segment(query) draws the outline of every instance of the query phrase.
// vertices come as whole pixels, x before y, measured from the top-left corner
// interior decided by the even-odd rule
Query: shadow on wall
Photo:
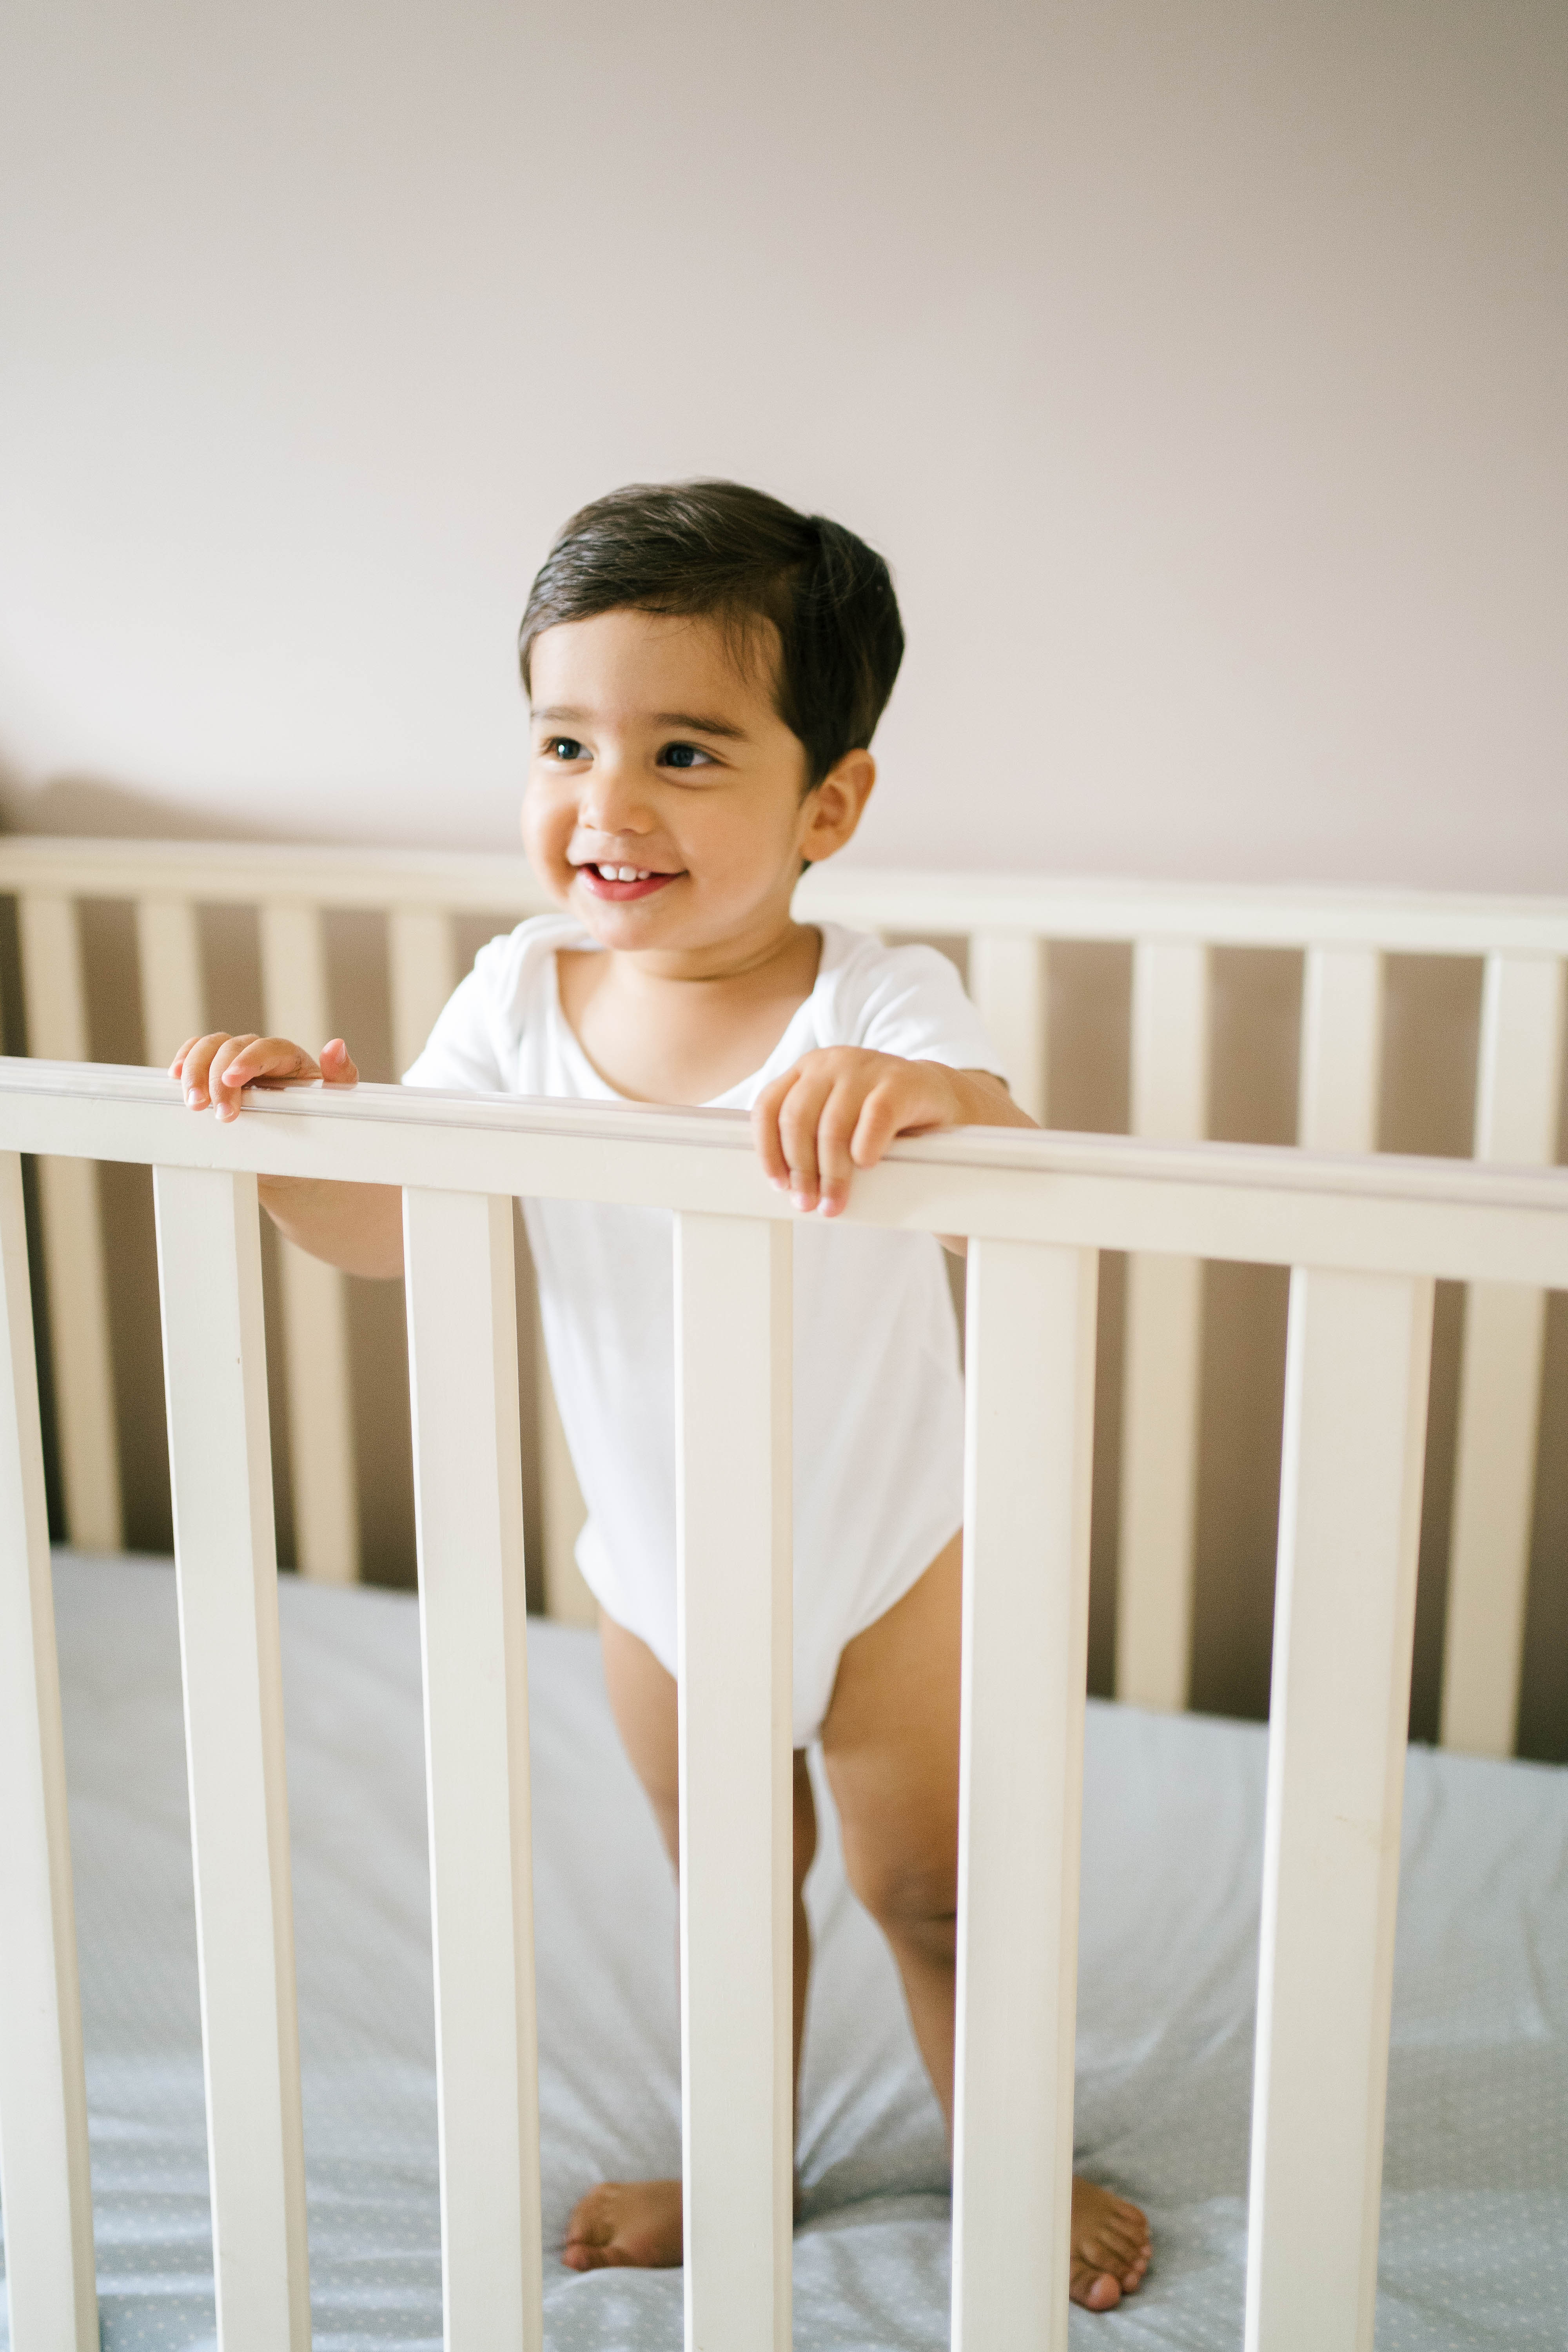
[[[82,775],[61,775],[28,791],[0,769],[0,832],[89,838],[258,841],[279,836],[104,779]]]

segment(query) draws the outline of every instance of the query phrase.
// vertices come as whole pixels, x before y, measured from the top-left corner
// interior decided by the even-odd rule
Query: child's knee
[[[847,1874],[855,1894],[886,1934],[896,1942],[913,1943],[936,1954],[950,1953],[954,1943],[957,1905],[957,1864],[946,1856],[862,1849],[847,1853]]]

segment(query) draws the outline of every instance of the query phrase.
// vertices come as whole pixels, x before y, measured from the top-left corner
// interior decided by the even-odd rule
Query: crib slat
[[[425,1045],[436,1019],[453,990],[456,978],[456,940],[451,913],[439,909],[393,908],[387,915],[388,952],[394,1055],[398,1075],[410,1067]]]
[[[327,1581],[353,1581],[359,1574],[359,1515],[355,1476],[344,1278],[339,1272],[283,1242],[279,1254],[297,1564],[301,1574]],[[317,1054],[329,1034],[330,1010],[321,910],[304,904],[277,902],[262,905],[259,920],[265,1020],[270,1034],[285,1035]]]
[[[189,1037],[204,1031],[205,1018],[205,992],[196,905],[187,898],[148,894],[136,902],[137,936],[145,1050],[150,1062],[166,1066]]]
[[[956,2352],[1062,2352],[1067,2343],[1079,1886],[1087,1642],[1097,1264],[1094,1253],[972,1240],[968,1262],[964,1615],[953,2211],[952,2342]]]
[[[537,2044],[532,1925],[524,1562],[511,1199],[411,1190],[405,1192],[404,1226],[425,1694],[439,2109],[446,2352],[538,2352],[542,2341]]]
[[[86,2096],[60,1700],[20,1161],[14,1151],[0,1153],[0,2188],[12,2344],[21,2352],[35,2345],[57,2352],[97,2352],[99,2342]]]
[[[1047,943],[1033,933],[976,931],[969,940],[968,989],[1004,1066],[1015,1101],[1041,1125],[1047,1124]]]
[[[1497,1757],[1511,1755],[1515,1745],[1531,1540],[1546,1301],[1542,1292],[1509,1286],[1471,1284],[1467,1295],[1448,1585],[1440,1738],[1444,1746]],[[1493,954],[1485,966],[1475,1149],[1477,1160],[1519,1165],[1550,1166],[1556,1151],[1563,1044],[1563,968],[1557,960]]]
[[[256,1179],[206,1171],[156,1169],[154,1188],[198,1936],[218,2331],[225,2352],[308,2352],[310,2328],[290,1873]]]
[[[683,1213],[676,1218],[678,1538],[686,2345],[689,2352],[789,2352],[793,2181],[792,1990],[792,1862],[791,1238],[785,1224]]]
[[[1426,1279],[1296,1270],[1291,1278],[1254,2092],[1246,2339],[1247,2352],[1371,2352],[1394,1936],[1433,1293]]]
[[[1381,1076],[1384,959],[1374,948],[1312,946],[1306,951],[1304,961],[1297,1141],[1304,1148],[1326,1151],[1367,1152],[1376,1150]]]
[[[89,1550],[117,1550],[122,1540],[121,1498],[109,1309],[96,1164],[89,1160],[45,1158],[38,1162],[39,1206],[47,1304],[57,1433],[67,1529],[71,1542]],[[42,1058],[85,1062],[90,1051],[77,908],[64,895],[24,891],[17,900],[28,1053]]]
[[[1196,1260],[1139,1254],[1128,1260],[1115,1679],[1118,1698],[1165,1709],[1184,1707],[1189,1686],[1202,1320],[1202,1268]],[[1134,947],[1131,1129],[1138,1137],[1170,1141],[1201,1140],[1207,1126],[1209,961],[1207,950],[1198,941],[1139,940]]]

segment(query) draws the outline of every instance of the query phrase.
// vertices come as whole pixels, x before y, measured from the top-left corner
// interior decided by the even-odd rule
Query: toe
[[[1102,2312],[1114,2309],[1121,2299],[1121,2289],[1115,2276],[1088,2263],[1075,2262],[1072,2266],[1069,2280],[1070,2299],[1090,2311]]]
[[[569,2219],[562,2258],[565,2265],[580,2272],[605,2266],[609,2258],[606,2251],[614,2235],[615,2223],[610,2201],[601,2186],[580,2200]]]

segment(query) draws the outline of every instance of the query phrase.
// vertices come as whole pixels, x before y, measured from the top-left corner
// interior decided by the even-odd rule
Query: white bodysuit
[[[794,1256],[794,1739],[798,1748],[816,1737],[826,1712],[843,1648],[910,1589],[962,1524],[963,1399],[954,1318],[940,1245],[932,1237],[811,1219],[795,1225]],[[576,1549],[582,1572],[604,1608],[677,1671],[672,1214],[665,1210],[534,1199],[522,1204],[538,1280],[546,1346],[561,1417],[589,1515]],[[443,1012],[405,1084],[521,1096],[618,1099],[589,1062],[560,1008],[555,952],[595,946],[572,917],[534,918],[486,946]],[[817,980],[763,1066],[709,1107],[748,1108],[764,1085],[814,1048],[850,1045],[960,1068],[997,1070],[994,1051],[949,960],[924,946],[885,947],[874,938],[826,922]]]

